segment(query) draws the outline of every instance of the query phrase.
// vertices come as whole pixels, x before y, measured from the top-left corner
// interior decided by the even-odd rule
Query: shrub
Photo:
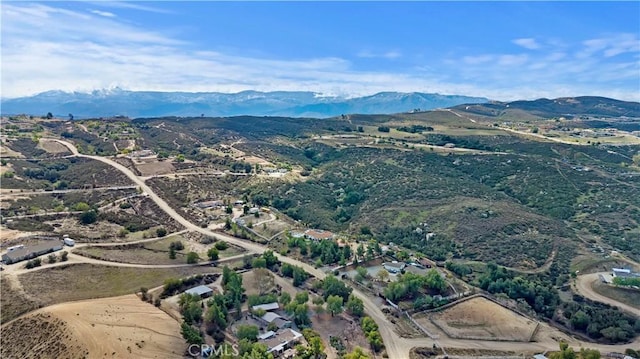
[[[128,202],[121,202],[119,206],[122,209],[127,209],[132,207],[132,205]]]
[[[215,248],[221,251],[224,250],[226,250],[228,247],[229,246],[227,242],[223,241],[219,241],[214,244]]]
[[[190,264],[194,264],[198,262],[200,258],[196,252],[189,252],[187,255],[187,263]]]
[[[84,212],[80,215],[80,219],[81,223],[87,225],[87,224],[91,224],[96,222],[98,218],[98,213],[94,210],[89,210]]]
[[[40,258],[36,258],[36,259],[31,260],[26,263],[25,268],[29,269],[41,266],[41,262]]]

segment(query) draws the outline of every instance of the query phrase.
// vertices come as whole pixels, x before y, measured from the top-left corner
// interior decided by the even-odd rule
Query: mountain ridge
[[[508,102],[491,101],[481,104],[463,104],[454,106],[454,108],[467,112],[492,117],[500,117],[506,115],[516,110],[522,110],[541,117],[567,116],[570,117],[582,115],[612,117],[627,117],[640,118],[640,102],[624,101],[605,97],[595,96],[577,96],[575,97],[562,97],[553,99],[543,98],[532,100],[520,100]]]
[[[331,117],[349,113],[372,114],[407,112],[417,109],[424,110],[448,107],[466,103],[483,103],[489,101],[488,98],[415,92],[408,93],[394,92],[382,92],[372,95],[359,97],[329,96],[314,92],[304,91],[285,91],[263,92],[249,90],[236,93],[195,92],[130,91],[116,88],[112,89],[95,90],[88,93],[54,90],[27,97],[0,100],[3,114],[26,114],[41,115],[50,112],[57,116],[67,116],[70,112],[76,117],[102,117],[117,116],[140,117],[175,116],[235,116],[239,115],[305,117]]]

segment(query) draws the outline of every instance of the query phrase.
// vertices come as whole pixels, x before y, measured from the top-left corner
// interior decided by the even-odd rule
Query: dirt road
[[[575,288],[579,293],[588,298],[596,301],[608,304],[614,306],[619,307],[620,309],[640,317],[640,309],[635,308],[626,304],[619,302],[595,292],[592,288],[593,283],[600,280],[599,275],[603,274],[607,274],[605,271],[600,273],[596,273],[581,275],[577,277],[576,282]]]

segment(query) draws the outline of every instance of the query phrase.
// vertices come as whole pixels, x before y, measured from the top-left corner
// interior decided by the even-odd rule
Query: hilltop
[[[569,97],[553,99],[547,99],[545,98],[529,101],[522,100],[510,102],[498,102],[494,101],[486,103],[474,105],[461,105],[455,106],[456,109],[480,115],[494,117],[506,117],[510,115],[522,115],[522,112],[542,118],[561,117],[593,116],[602,117],[616,117],[620,116],[636,118],[640,116],[640,103],[623,101],[604,97],[588,96],[582,96],[580,97]]]

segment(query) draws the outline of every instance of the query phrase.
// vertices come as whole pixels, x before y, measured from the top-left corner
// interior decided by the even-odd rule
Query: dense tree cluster
[[[478,283],[479,287],[492,293],[503,293],[514,299],[523,299],[533,310],[547,318],[552,318],[559,301],[558,292],[554,289],[552,284],[534,278],[528,279],[522,276],[514,276],[513,272],[507,270],[492,263],[487,266],[487,272],[478,278]]]
[[[372,318],[366,316],[361,319],[361,327],[371,347],[375,352],[379,352],[383,347],[383,343],[382,338],[380,334],[378,326]]]
[[[222,281],[222,285],[225,292],[227,307],[235,310],[237,316],[241,315],[241,308],[245,290],[242,286],[242,276],[236,272],[225,266],[223,269]]]
[[[332,275],[329,275],[322,281],[323,297],[325,301],[331,296],[337,296],[342,298],[344,302],[348,301],[352,291],[352,288],[346,286],[344,282]]]
[[[284,263],[281,268],[281,274],[285,277],[293,278],[293,285],[300,288],[309,277],[309,275],[303,268],[286,263]]]
[[[560,311],[565,322],[574,329],[585,334],[594,339],[598,339],[613,343],[625,342],[640,334],[640,320],[624,313],[605,304],[594,302],[576,295],[573,300],[576,302],[564,303],[560,306]]]
[[[436,269],[432,269],[424,276],[408,272],[400,275],[397,281],[389,284],[384,292],[386,298],[394,302],[397,302],[403,300],[410,300],[422,295],[429,294],[439,294],[445,290],[446,286],[446,282]]]

